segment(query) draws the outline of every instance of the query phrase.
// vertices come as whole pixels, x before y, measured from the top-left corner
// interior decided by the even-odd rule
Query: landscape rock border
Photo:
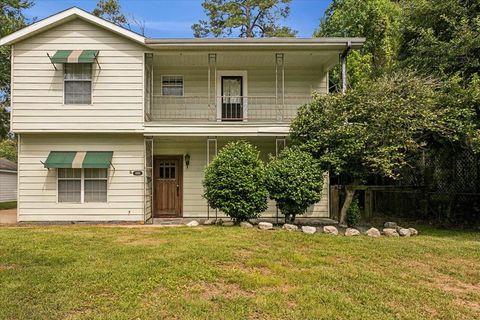
[[[261,230],[270,230],[279,229],[291,232],[301,232],[307,234],[323,233],[330,235],[342,235],[348,237],[364,235],[370,237],[411,237],[417,236],[419,234],[417,229],[409,227],[409,228],[399,226],[396,222],[385,222],[380,230],[374,227],[370,227],[367,231],[362,227],[358,228],[350,227],[343,228],[339,231],[338,227],[334,225],[315,226],[303,225],[303,226],[290,223],[285,223],[282,225],[274,225],[273,223],[264,221],[259,222],[255,221],[247,221],[239,223],[241,228],[252,228],[256,227]],[[203,225],[229,226],[233,225],[233,221],[224,221],[221,219],[216,220],[208,219],[203,222]],[[192,227],[200,225],[194,220],[186,225]]]

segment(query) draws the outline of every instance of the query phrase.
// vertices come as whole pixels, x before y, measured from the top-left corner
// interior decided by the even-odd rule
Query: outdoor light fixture
[[[189,166],[190,162],[190,158],[191,158],[189,154],[186,154],[185,157],[185,162],[187,169]]]

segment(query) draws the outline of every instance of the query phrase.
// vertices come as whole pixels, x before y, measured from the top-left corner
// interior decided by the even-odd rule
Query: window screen
[[[65,104],[91,104],[92,82],[92,65],[88,63],[78,63],[76,64],[65,64],[64,69],[64,90]]]
[[[88,168],[84,170],[82,177],[82,169],[58,168],[58,202],[82,203],[82,191],[84,196],[83,202],[107,202],[107,193],[108,169],[92,169]],[[83,178],[83,187],[82,184],[82,180]]]
[[[85,202],[107,202],[107,169],[84,169],[84,190],[85,194],[84,199]]]
[[[59,168],[58,171],[58,202],[81,202],[81,169]]]
[[[162,95],[167,96],[183,96],[183,76],[162,76]]]

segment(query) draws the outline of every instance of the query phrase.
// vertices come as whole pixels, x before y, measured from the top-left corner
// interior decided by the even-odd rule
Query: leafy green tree
[[[398,178],[401,169],[408,165],[412,155],[428,147],[433,143],[438,142],[471,146],[472,142],[478,141],[478,131],[474,121],[475,111],[470,108],[457,109],[441,102],[444,97],[437,92],[437,82],[414,75],[408,71],[385,76],[372,81],[360,83],[344,95],[336,94],[315,97],[311,103],[301,107],[298,115],[292,124],[292,140],[319,160],[323,170],[328,170],[335,174],[345,174],[351,177],[351,182],[346,189],[346,198],[340,214],[340,222],[345,223],[347,211],[355,194],[355,187],[372,174],[394,178]]]
[[[271,157],[266,170],[266,185],[271,199],[275,200],[280,210],[285,217],[285,221],[294,221],[296,216],[305,213],[308,207],[319,201],[320,201],[323,184],[323,173],[318,162],[314,159],[310,153],[301,150],[295,147],[285,149],[276,157]]]
[[[228,36],[236,33],[240,37],[293,37],[297,33],[288,27],[279,25],[278,21],[288,17],[290,10],[289,5],[291,0],[204,0],[202,6],[209,20],[201,20],[191,26],[195,37],[206,37],[211,35],[215,37]]]
[[[16,162],[17,160],[17,145],[16,140],[12,139],[7,139],[0,141],[0,158],[5,158],[11,161]]]
[[[128,23],[127,17],[123,14],[121,10],[121,6],[118,0],[99,0],[96,7],[92,12],[96,16],[100,17],[109,21],[119,26],[124,26]]]
[[[347,68],[349,83],[352,87],[357,83],[368,80],[369,78],[382,75],[385,71],[391,71],[395,66],[400,43],[401,34],[400,29],[401,25],[402,11],[397,1],[385,0],[334,0],[325,13],[321,20],[320,25],[314,35],[318,37],[367,37],[363,48],[350,54],[347,61]],[[340,82],[339,67],[331,71],[331,79],[337,86]]]
[[[445,79],[458,73],[467,82],[476,74],[480,74],[480,1],[476,0],[409,0],[404,12],[404,24],[400,54],[401,65],[413,68],[428,75],[433,74]]]
[[[9,122],[10,118],[8,109],[10,105],[10,82],[11,78],[10,67],[11,69],[10,56],[11,52],[10,47],[2,46],[0,49],[0,140],[6,138],[10,130]],[[22,11],[33,6],[33,0],[9,0],[0,2],[0,37],[3,37],[29,24]]]
[[[260,159],[259,151],[252,145],[244,141],[229,142],[218,154],[205,170],[205,177],[203,182],[204,190],[204,196],[212,208],[221,210],[230,217],[237,223],[258,217],[260,213],[267,209],[267,202],[268,192],[265,186],[265,169],[264,164]]]

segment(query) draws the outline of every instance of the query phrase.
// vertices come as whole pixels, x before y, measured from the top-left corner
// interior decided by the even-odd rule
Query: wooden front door
[[[158,218],[165,217],[182,217],[183,178],[183,156],[156,156],[154,163],[154,217]]]

